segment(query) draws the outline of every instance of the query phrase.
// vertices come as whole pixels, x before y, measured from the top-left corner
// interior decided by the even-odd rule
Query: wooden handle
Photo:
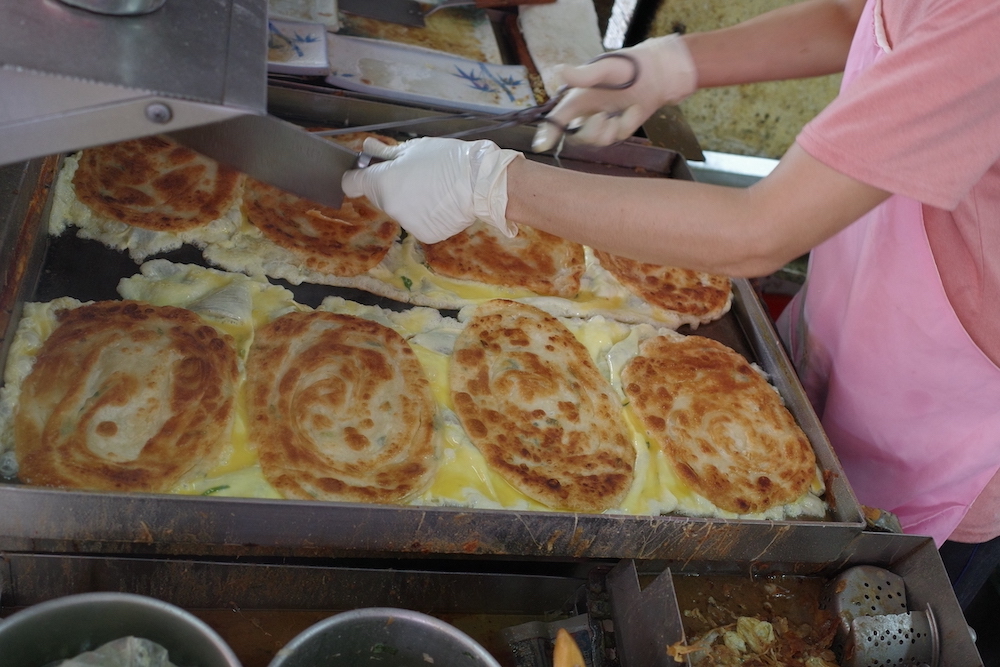
[[[500,8],[513,7],[521,5],[548,4],[555,2],[557,0],[475,0],[476,7],[481,8]]]
[[[553,667],[585,667],[585,662],[581,651],[575,640],[565,628],[559,628],[554,645]]]

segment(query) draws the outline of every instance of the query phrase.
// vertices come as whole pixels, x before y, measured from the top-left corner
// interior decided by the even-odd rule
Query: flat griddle
[[[670,516],[645,516],[433,507],[387,506],[321,502],[89,492],[31,487],[15,483],[0,483],[0,550],[171,555],[298,557],[498,557],[562,559],[719,560],[748,557],[763,561],[792,559],[806,567],[834,559],[865,527],[862,511],[782,349],[766,312],[748,280],[735,280],[733,309],[722,320],[698,328],[696,333],[720,340],[760,366],[769,376],[812,443],[827,482],[830,513],[824,520],[733,520]],[[3,304],[4,358],[23,303],[70,296],[83,300],[118,298],[115,288],[120,278],[138,273],[138,267],[127,255],[76,237],[74,230],[52,239],[45,232],[51,183],[60,160],[51,158],[0,169],[0,213],[7,222],[0,240],[0,257],[4,263]],[[271,85],[271,112],[297,122],[338,127],[434,113],[292,83]],[[567,150],[559,159],[564,167],[596,172],[662,178],[692,178],[683,158],[670,150],[628,142],[605,151]],[[330,294],[390,308],[406,308],[400,303],[356,290],[323,286],[285,284],[300,302],[314,307]],[[514,128],[489,136],[502,145],[526,151],[530,145],[531,129]],[[159,256],[179,262],[205,265],[196,248],[186,247]],[[442,122],[437,134],[460,129],[462,121]]]

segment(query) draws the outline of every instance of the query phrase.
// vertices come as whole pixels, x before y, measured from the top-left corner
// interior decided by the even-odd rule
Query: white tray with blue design
[[[274,73],[307,76],[324,76],[329,75],[330,69],[325,38],[326,28],[323,24],[316,23],[292,21],[270,18],[268,22],[268,54],[267,71]]]
[[[479,62],[424,48],[380,40],[327,33],[327,41],[330,73],[326,80],[330,85],[355,92],[371,94],[397,101],[492,113],[496,113],[535,106],[535,101],[526,68],[519,65],[501,65]]]

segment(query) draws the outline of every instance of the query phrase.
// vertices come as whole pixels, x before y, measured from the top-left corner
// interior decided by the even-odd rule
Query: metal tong
[[[466,112],[356,126],[321,131],[312,133],[321,136],[334,136],[359,132],[371,132],[417,126],[424,123],[480,119],[484,121],[484,125],[439,136],[446,138],[460,138],[470,135],[493,131],[515,126],[546,122],[556,125],[565,135],[575,133],[578,128],[564,125],[553,119],[548,118],[548,114],[557,106],[571,89],[564,85],[555,95],[540,105],[498,114],[489,114],[481,112]],[[623,83],[613,84],[594,84],[594,88],[609,90],[624,90],[635,84],[640,75],[640,66],[635,57],[627,53],[609,52],[595,57],[585,64],[590,64],[606,58],[619,58],[628,61],[632,66],[632,76]],[[357,156],[356,168],[364,168],[371,163],[373,156],[341,147]]]

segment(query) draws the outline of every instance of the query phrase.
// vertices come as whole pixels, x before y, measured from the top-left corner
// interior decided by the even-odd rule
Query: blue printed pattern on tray
[[[286,21],[271,18],[268,22],[268,71],[276,73],[325,76],[330,73],[325,38],[326,29],[322,24]]]
[[[373,39],[327,34],[331,70],[327,82],[332,85],[357,92],[368,93],[394,100],[469,110],[499,112],[533,106],[535,102],[525,67],[520,66],[491,64],[470,60],[428,49]]]
[[[455,66],[457,76],[468,81],[468,85],[480,91],[490,93],[499,91],[505,94],[511,102],[516,102],[519,88],[525,84],[525,78],[516,78],[508,74],[500,74],[496,73],[484,63],[478,61],[475,68],[467,70],[459,65]]]

